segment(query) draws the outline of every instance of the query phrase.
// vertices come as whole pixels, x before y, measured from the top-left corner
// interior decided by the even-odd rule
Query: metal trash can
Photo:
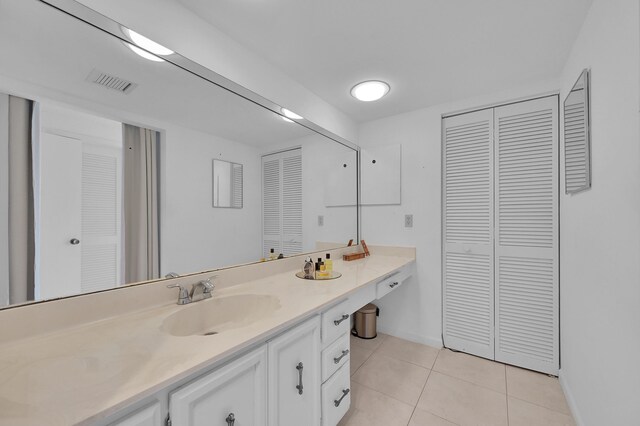
[[[355,315],[355,320],[354,329],[352,330],[352,334],[357,337],[364,339],[373,339],[377,337],[377,316],[379,316],[379,308],[374,304],[370,303],[358,310]]]

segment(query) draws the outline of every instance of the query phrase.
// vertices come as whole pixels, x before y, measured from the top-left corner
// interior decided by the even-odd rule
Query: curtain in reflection
[[[123,128],[124,142],[124,175],[123,179],[124,215],[124,283],[130,283],[159,278],[159,220],[158,207],[159,195],[158,180],[159,132],[131,125],[124,124]]]
[[[34,299],[34,200],[32,170],[32,124],[33,102],[23,98],[1,94],[0,99],[0,127],[1,131],[0,140],[2,162],[0,184],[2,234],[0,238],[1,248],[2,281],[0,285],[0,301],[11,304],[20,303]]]

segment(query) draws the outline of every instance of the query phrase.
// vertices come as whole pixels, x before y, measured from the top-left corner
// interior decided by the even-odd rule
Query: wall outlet
[[[406,214],[405,217],[404,223],[406,228],[412,228],[413,226],[413,215],[411,214]]]
[[[324,217],[323,215],[319,215],[318,218],[318,226],[323,226],[324,224]]]

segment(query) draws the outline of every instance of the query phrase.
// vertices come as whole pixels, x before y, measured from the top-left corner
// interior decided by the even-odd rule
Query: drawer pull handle
[[[347,389],[343,389],[342,394],[342,395],[339,399],[335,400],[334,399],[334,403],[335,407],[339,407],[339,406],[344,398],[350,393],[350,389],[348,387]]]
[[[298,390],[298,394],[301,395],[303,394],[303,369],[304,367],[302,362],[299,362],[296,368],[298,370],[299,378],[299,382],[296,388]]]
[[[235,417],[234,413],[230,413],[225,420],[228,426],[234,426],[235,422]]]
[[[394,282],[391,284],[389,284],[389,287],[392,288],[396,287],[398,284],[399,286],[399,282]]]
[[[349,349],[346,349],[345,351],[344,349],[339,357],[334,357],[334,364],[338,364],[343,358],[349,354]]]
[[[341,318],[338,320],[334,320],[334,324],[335,326],[339,326],[342,322],[349,318],[349,315],[347,314],[343,314]]]

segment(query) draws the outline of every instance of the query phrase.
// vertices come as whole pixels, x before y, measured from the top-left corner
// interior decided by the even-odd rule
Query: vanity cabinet
[[[316,426],[320,424],[321,411],[320,406],[321,367],[320,362],[320,318],[316,316],[302,324],[268,342],[269,373],[268,378],[268,400],[269,426]]]
[[[267,351],[265,345],[252,352],[178,389],[170,394],[169,408],[172,426],[265,426],[267,414]]]

